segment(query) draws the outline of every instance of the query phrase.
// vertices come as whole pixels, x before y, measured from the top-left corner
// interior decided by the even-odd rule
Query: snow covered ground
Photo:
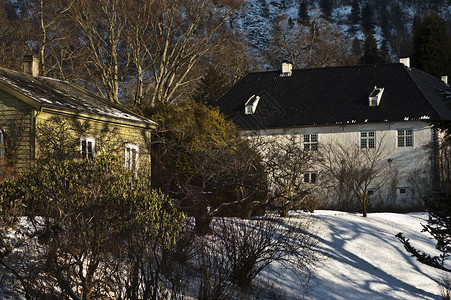
[[[317,211],[312,215],[320,221],[318,225],[319,245],[320,250],[326,257],[316,272],[316,278],[306,298],[311,299],[344,299],[348,300],[375,299],[441,299],[438,283],[444,272],[420,263],[407,252],[395,236],[399,232],[403,232],[405,237],[410,239],[412,246],[420,250],[437,255],[434,242],[427,233],[421,233],[421,223],[426,224],[427,218],[427,213],[411,213],[407,214],[381,213],[368,214],[368,218],[364,218],[359,214],[354,214],[330,211]],[[283,296],[289,299],[300,299],[302,292],[296,281],[287,273],[280,272],[275,276],[277,289],[284,291]],[[270,273],[265,272],[267,277],[272,277]]]

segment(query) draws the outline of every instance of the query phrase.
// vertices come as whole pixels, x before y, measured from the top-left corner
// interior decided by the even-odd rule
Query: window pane
[[[371,137],[375,137],[375,132],[374,131],[370,131],[369,133],[368,131],[368,136]]]
[[[304,135],[304,143],[306,143],[310,142],[310,136],[308,135]]]
[[[82,140],[81,145],[81,154],[83,158],[86,158],[87,156],[87,149],[86,140]]]
[[[311,181],[310,182],[314,184],[315,182],[316,184],[316,173],[312,173],[310,174],[311,176]]]
[[[405,146],[408,147],[409,147],[413,146],[412,137],[413,136],[406,136]]]
[[[126,170],[130,170],[130,148],[127,148],[126,146],[125,151],[125,166]]]
[[[404,137],[400,136],[398,136],[398,147],[404,147]]]
[[[93,158],[93,145],[92,141],[88,141],[87,144],[88,159],[89,158]]]
[[[5,150],[4,135],[2,130],[0,130],[0,157],[4,157],[5,155]]]
[[[361,132],[361,136],[362,138],[366,138],[367,136],[367,132]]]
[[[317,142],[318,140],[318,135],[316,134],[312,134],[311,137],[311,142]]]
[[[309,181],[309,173],[305,173],[304,176],[304,183],[308,183]]]
[[[367,148],[367,139],[361,139],[361,148]]]

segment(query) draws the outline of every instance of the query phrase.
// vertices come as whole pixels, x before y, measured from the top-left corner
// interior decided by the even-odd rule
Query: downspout
[[[438,129],[436,128],[432,128],[432,182],[433,192],[440,192],[441,190],[440,177],[440,167],[439,158],[440,154],[439,145],[439,136]]]
[[[37,119],[38,115],[42,112],[42,106],[38,108],[33,110],[31,116],[30,144],[31,148],[30,167],[32,167],[32,163],[35,162],[36,158],[37,142],[36,136],[37,130]]]

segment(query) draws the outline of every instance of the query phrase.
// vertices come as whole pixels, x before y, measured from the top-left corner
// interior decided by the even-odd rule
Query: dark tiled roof
[[[244,77],[214,103],[242,129],[284,128],[289,127],[354,123],[395,121],[444,118],[451,119],[451,113],[446,107],[442,98],[436,89],[449,90],[448,86],[440,80],[418,70],[406,68],[402,63],[390,64],[366,65],[293,70],[292,75],[287,77],[280,77],[281,71],[252,73]],[[261,97],[254,115],[248,115],[244,114],[244,104],[253,94]],[[384,90],[379,106],[369,106],[368,97],[376,86]]]
[[[74,84],[68,82],[45,77],[37,77],[14,71],[0,68],[0,82],[12,89],[34,100],[41,107],[51,108],[70,112],[122,120],[135,123],[143,123],[149,125],[155,125],[156,123],[148,119],[138,116],[119,105],[114,104]]]

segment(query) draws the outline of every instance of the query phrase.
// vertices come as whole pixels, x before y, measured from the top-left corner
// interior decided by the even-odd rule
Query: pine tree
[[[192,96],[193,101],[201,102],[206,105],[210,105],[213,101],[220,97],[229,87],[225,74],[213,66],[210,66],[207,71],[205,75],[201,79],[195,92]]]
[[[351,13],[349,16],[350,31],[352,32],[356,32],[360,23],[360,5],[358,0],[353,0],[352,4]]]
[[[370,33],[365,36],[365,39],[363,49],[363,54],[359,60],[358,64],[374,64],[385,63],[386,61],[382,55],[378,47],[377,42],[373,34],[374,33]]]
[[[361,18],[362,28],[365,33],[373,32],[374,30],[374,22],[373,9],[370,4],[371,3],[367,3],[362,9]]]
[[[332,0],[320,0],[320,8],[324,15],[326,19],[329,19],[331,15],[333,7],[332,6]]]
[[[361,57],[362,55],[362,49],[360,40],[356,37],[353,40],[351,50],[353,56],[357,57]]]
[[[298,22],[303,25],[308,24],[309,20],[308,10],[307,9],[307,5],[305,1],[301,1],[299,6],[298,13]]]
[[[445,74],[451,74],[451,39],[447,29],[446,22],[439,16],[435,12],[425,14],[420,24],[416,25],[413,38],[413,50],[412,65],[417,68],[422,70],[434,76],[438,77]]]

